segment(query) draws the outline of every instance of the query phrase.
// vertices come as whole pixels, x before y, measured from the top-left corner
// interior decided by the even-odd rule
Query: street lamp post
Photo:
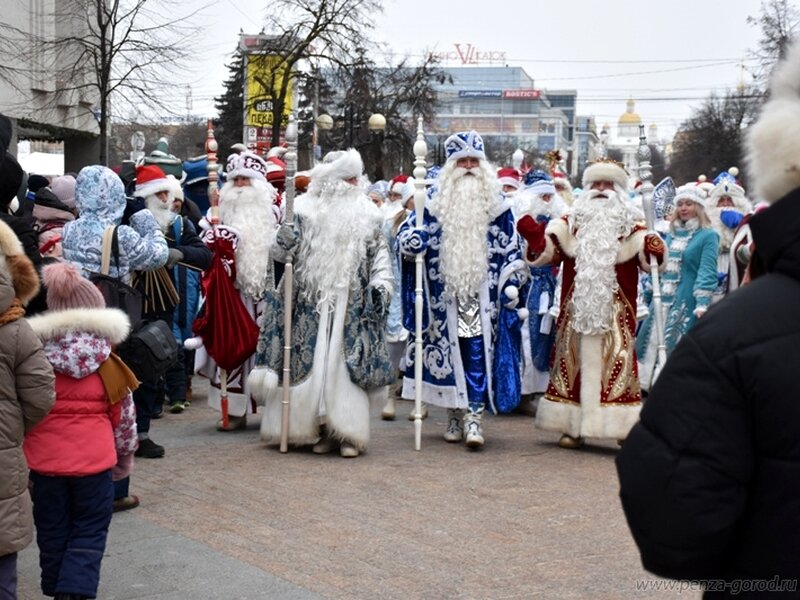
[[[339,150],[348,147],[360,148],[376,143],[377,147],[375,154],[375,180],[383,179],[383,152],[382,148],[387,119],[381,113],[372,113],[367,120],[367,125],[369,133],[369,138],[365,140],[360,140],[357,131],[360,119],[354,104],[348,103],[344,108],[343,116],[340,120],[324,113],[319,115],[315,120],[317,129],[325,134]],[[338,137],[338,141],[332,139],[332,132],[339,127],[343,129]]]

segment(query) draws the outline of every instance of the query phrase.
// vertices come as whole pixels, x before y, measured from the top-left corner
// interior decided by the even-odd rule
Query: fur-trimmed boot
[[[459,409],[447,409],[448,423],[447,429],[444,435],[444,438],[447,442],[454,443],[462,441],[464,432],[462,424],[463,414],[463,410]]]
[[[481,423],[483,413],[486,407],[482,406],[477,409],[469,408],[464,418],[464,429],[466,446],[473,449],[481,448],[484,444],[484,440]]]

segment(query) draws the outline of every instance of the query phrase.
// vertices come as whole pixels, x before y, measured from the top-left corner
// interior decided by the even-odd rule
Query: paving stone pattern
[[[103,566],[99,598],[116,600],[153,599],[397,599],[520,600],[530,598],[598,599],[677,597],[677,592],[639,591],[636,583],[659,580],[643,570],[620,506],[614,462],[616,443],[598,442],[573,452],[556,447],[558,435],[535,430],[531,416],[485,417],[486,448],[476,452],[444,441],[445,410],[432,407],[423,427],[422,452],[413,450],[413,423],[405,419],[413,403],[399,402],[396,422],[380,421],[380,406],[373,406],[372,440],[366,453],[355,459],[343,459],[336,453],[319,457],[307,449],[293,449],[285,455],[259,441],[259,416],[251,418],[245,431],[221,433],[214,430],[217,415],[206,406],[204,382],[195,378],[195,401],[187,411],[152,422],[151,437],[167,448],[165,459],[137,460],[130,490],[141,498],[141,507],[114,516]],[[20,554],[20,599],[40,600],[36,543]],[[700,598],[697,591],[682,598]]]

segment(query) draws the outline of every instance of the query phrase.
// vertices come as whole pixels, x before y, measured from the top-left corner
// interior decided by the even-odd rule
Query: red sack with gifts
[[[204,273],[201,284],[205,300],[202,310],[193,323],[193,332],[201,338],[208,354],[220,368],[230,371],[238,367],[255,352],[259,334],[259,328],[245,306],[238,291],[234,285],[236,275],[234,256],[235,241],[222,236],[216,236],[212,244],[214,255],[211,267]]]

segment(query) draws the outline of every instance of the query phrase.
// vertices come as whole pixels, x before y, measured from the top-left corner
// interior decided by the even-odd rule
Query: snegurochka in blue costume
[[[425,250],[423,333],[423,402],[448,408],[448,424],[444,439],[449,442],[465,441],[469,448],[483,447],[482,417],[487,406],[494,412],[509,412],[518,405],[520,398],[520,343],[522,319],[516,308],[520,298],[524,298],[528,269],[521,257],[521,245],[515,229],[511,200],[502,200],[494,168],[487,162],[481,137],[473,131],[454,134],[445,141],[447,160],[439,175],[438,190],[425,208],[422,229],[417,228],[416,211],[402,224],[398,233],[398,246],[403,256],[402,279],[404,325],[410,332],[406,354],[406,368],[402,394],[406,399],[415,397],[414,364],[416,358],[414,348],[414,256]]]

